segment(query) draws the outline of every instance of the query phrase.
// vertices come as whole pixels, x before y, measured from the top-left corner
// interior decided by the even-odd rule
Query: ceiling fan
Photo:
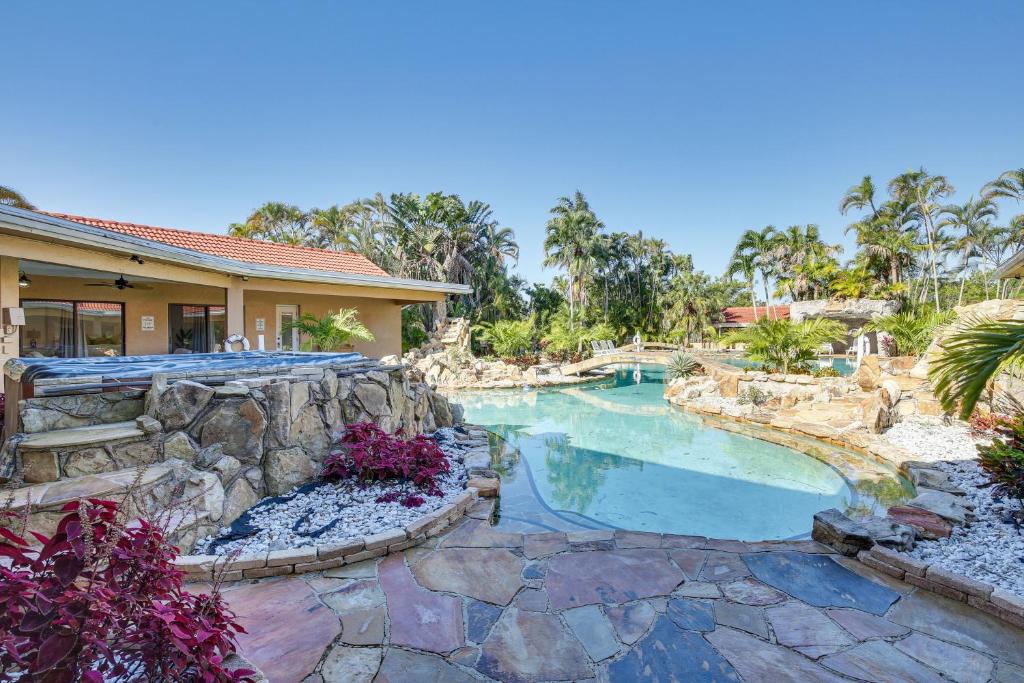
[[[153,289],[151,286],[143,284],[133,284],[128,282],[122,273],[117,279],[110,283],[88,283],[84,286],[97,287],[111,287],[119,290],[130,289],[149,290]]]

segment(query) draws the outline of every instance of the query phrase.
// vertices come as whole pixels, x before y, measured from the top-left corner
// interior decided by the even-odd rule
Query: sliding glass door
[[[27,357],[54,357],[121,356],[125,353],[123,303],[111,302],[22,300],[20,304],[25,311],[25,325],[21,327],[21,355]]]
[[[205,353],[221,350],[223,341],[226,335],[226,315],[224,306],[191,305],[183,304],[170,304],[168,317],[169,353]]]

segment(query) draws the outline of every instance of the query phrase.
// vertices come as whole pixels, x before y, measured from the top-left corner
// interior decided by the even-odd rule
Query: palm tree
[[[929,365],[929,376],[935,387],[935,392],[948,412],[960,402],[960,415],[963,420],[969,418],[982,395],[998,375],[1005,371],[1019,373],[1024,366],[1024,321],[1008,320],[976,320],[973,324],[950,335],[942,341],[942,353]]]
[[[792,369],[806,370],[822,345],[845,339],[847,330],[844,324],[838,321],[822,318],[815,318],[796,323],[789,319],[771,320],[766,318],[753,325],[733,331],[723,337],[721,343],[727,345],[742,343],[746,345],[747,355],[750,359],[762,363],[768,371],[787,373]]]
[[[754,254],[748,252],[742,253],[734,253],[727,267],[726,276],[730,278],[737,274],[743,275],[749,287],[750,291],[754,317],[756,323],[758,319],[758,313],[756,295],[754,280],[757,265],[757,260]]]
[[[545,257],[544,266],[564,267],[568,274],[569,325],[574,326],[577,303],[581,309],[586,303],[585,285],[594,258],[597,236],[605,226],[591,209],[584,195],[578,189],[573,197],[561,197],[550,212],[552,216],[546,227],[546,238],[544,243]]]
[[[229,226],[229,235],[299,246],[316,246],[308,229],[309,216],[296,206],[278,202],[268,202],[252,212],[244,223],[234,223]]]
[[[1020,168],[1007,171],[1003,173],[996,179],[988,183],[982,187],[982,196],[987,199],[1000,198],[1006,198],[1015,199],[1019,202],[1024,201],[1024,168]]]
[[[776,317],[771,301],[768,285],[768,279],[775,271],[775,258],[778,241],[778,232],[775,227],[770,225],[759,231],[749,229],[742,234],[734,250],[732,259],[742,258],[746,256],[752,257],[754,263],[760,272],[765,295],[767,308],[772,311],[772,318]]]
[[[982,254],[980,246],[991,239],[991,227],[990,220],[996,217],[997,209],[991,199],[985,198],[978,200],[971,198],[962,205],[950,205],[943,208],[941,212],[945,217],[936,224],[938,228],[948,227],[964,231],[954,243],[954,250],[959,253],[961,266],[961,284],[958,305],[962,304],[967,269],[971,259]],[[988,284],[987,269],[983,268],[986,296],[988,296]]]
[[[870,175],[865,175],[860,183],[849,188],[841,200],[839,207],[840,213],[844,215],[851,209],[862,209],[869,206],[873,216],[878,213],[874,203],[875,187]]]
[[[36,209],[22,194],[10,187],[6,186],[0,185],[0,205],[5,205],[23,209],[32,210]]]
[[[950,195],[955,191],[948,179],[943,176],[932,176],[922,168],[916,171],[909,171],[891,180],[889,184],[889,191],[896,199],[913,204],[917,215],[926,228],[926,234],[930,257],[930,264],[933,283],[936,310],[941,310],[939,295],[938,258],[936,243],[936,231],[933,219],[940,207],[938,203],[940,199]]]
[[[320,318],[310,313],[304,314],[294,321],[285,325],[285,332],[296,329],[306,336],[302,343],[302,349],[306,351],[315,349],[326,352],[339,350],[354,340],[373,341],[376,337],[358,320],[358,311],[354,309],[342,309],[335,313],[330,311]]]

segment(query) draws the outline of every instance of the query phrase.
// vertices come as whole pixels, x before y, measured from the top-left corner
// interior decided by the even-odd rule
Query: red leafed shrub
[[[0,681],[63,683],[100,683],[105,680],[142,681],[181,681],[211,683],[251,681],[251,670],[225,668],[224,659],[234,652],[235,634],[243,631],[217,593],[195,595],[182,589],[182,575],[172,565],[176,552],[158,528],[143,520],[136,525],[124,525],[115,502],[94,499],[69,503],[53,537],[32,533],[41,546],[33,549],[22,535],[0,526],[0,553],[9,563],[0,570]]]
[[[968,421],[971,431],[974,436],[990,436],[994,434],[1002,428],[1006,427],[1012,421],[1010,417],[993,413],[983,415],[975,411],[970,417]]]
[[[411,483],[433,496],[443,495],[435,479],[440,475],[451,471],[448,459],[434,441],[421,435],[406,440],[397,435],[390,435],[372,422],[363,422],[346,425],[346,430],[339,443],[334,446],[324,462],[322,478],[331,481],[353,478],[365,483],[394,480]],[[422,497],[410,493],[405,495],[401,503],[407,507],[417,507],[423,503]],[[384,494],[377,502],[394,502],[398,498]]]

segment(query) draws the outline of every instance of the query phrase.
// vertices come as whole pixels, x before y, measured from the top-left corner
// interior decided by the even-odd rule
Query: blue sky
[[[659,236],[710,273],[721,273],[737,236],[748,227],[818,222],[829,240],[845,242],[837,202],[845,189],[869,172],[880,182],[916,165],[949,176],[963,199],[999,172],[1024,165],[1024,78],[1019,67],[1024,2],[503,2],[289,2],[59,3],[7,0],[0,16],[0,55],[4,76],[0,97],[0,184],[15,186],[43,209],[217,232],[269,199],[310,207],[341,203],[377,192],[445,190],[489,202],[502,222],[515,229],[523,251],[518,271],[532,281],[552,277],[540,268],[546,213],[558,197],[581,188],[608,227]]]

